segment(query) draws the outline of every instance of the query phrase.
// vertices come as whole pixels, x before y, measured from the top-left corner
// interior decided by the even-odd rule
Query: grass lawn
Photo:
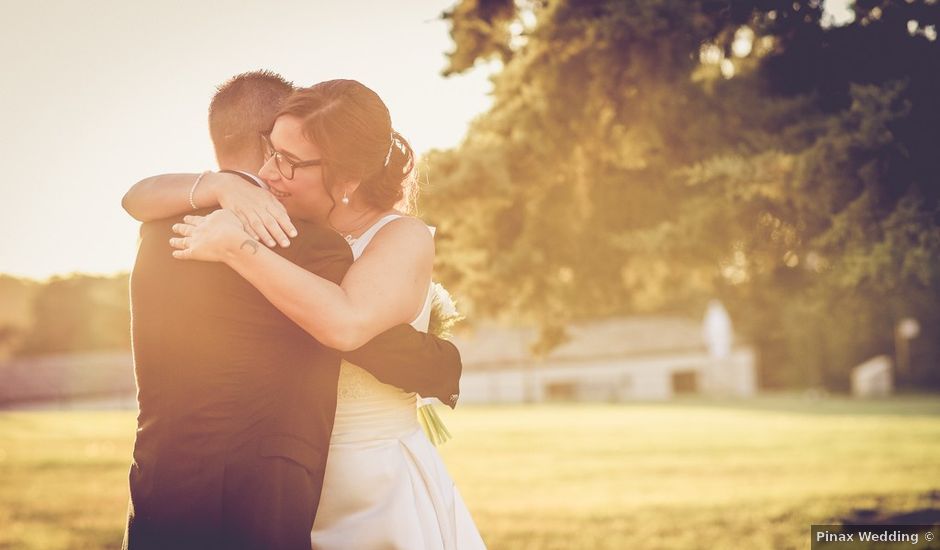
[[[727,402],[696,400],[657,404],[504,406],[468,407],[440,412],[456,438],[440,449],[490,548],[809,548],[809,524],[823,523],[865,506],[901,512],[934,505],[923,494],[940,488],[940,398],[914,397],[868,402],[831,399],[811,401],[790,397],[766,397],[751,401]],[[120,545],[127,500],[126,477],[134,431],[134,412],[0,412],[0,548],[114,548]]]

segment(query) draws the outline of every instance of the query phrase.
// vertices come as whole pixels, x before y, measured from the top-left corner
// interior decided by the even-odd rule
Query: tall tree
[[[439,227],[442,274],[481,313],[541,324],[544,330],[543,350],[558,342],[568,320],[627,312],[695,308],[715,293],[726,300],[748,337],[762,349],[766,382],[845,384],[847,367],[875,352],[890,351],[891,328],[899,316],[918,315],[937,336],[938,238],[938,90],[937,3],[929,0],[857,2],[855,21],[840,27],[829,24],[819,2],[613,1],[488,2],[465,0],[448,13],[456,45],[448,72],[462,72],[481,59],[497,59],[505,65],[494,79],[494,107],[473,124],[462,147],[430,156],[432,183],[424,207]],[[833,328],[830,314],[846,317]],[[936,345],[921,350],[936,357]]]

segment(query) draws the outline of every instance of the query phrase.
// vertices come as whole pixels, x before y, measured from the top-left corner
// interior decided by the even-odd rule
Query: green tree
[[[543,326],[543,351],[562,339],[564,325],[574,319],[637,311],[698,310],[706,298],[717,294],[729,304],[741,330],[760,348],[765,383],[845,385],[847,368],[876,352],[891,352],[891,327],[900,316],[915,315],[928,327],[922,342],[938,341],[938,161],[938,47],[934,30],[940,7],[933,1],[857,2],[855,21],[842,27],[827,26],[820,2],[619,1],[487,2],[466,0],[448,12],[456,45],[448,72],[464,71],[480,59],[496,59],[505,65],[494,78],[494,107],[474,123],[460,148],[430,155],[432,184],[423,207],[438,227],[441,274],[481,315],[496,315]],[[937,366],[937,344],[921,346],[923,361]],[[920,381],[936,380],[936,371],[922,373]]]
[[[130,325],[128,279],[126,274],[110,277],[97,277],[82,275],[53,278],[39,289],[33,301],[34,321],[25,338],[19,353],[23,355],[80,351],[130,349]]]

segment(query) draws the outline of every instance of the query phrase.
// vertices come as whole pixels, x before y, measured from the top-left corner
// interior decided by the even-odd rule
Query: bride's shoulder
[[[388,223],[375,235],[374,242],[397,249],[426,250],[433,252],[433,236],[431,228],[420,218],[400,213],[393,212],[399,216]]]

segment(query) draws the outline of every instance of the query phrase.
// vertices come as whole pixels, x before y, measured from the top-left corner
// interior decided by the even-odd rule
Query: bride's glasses
[[[275,164],[281,176],[288,180],[293,180],[296,169],[311,166],[319,166],[323,164],[323,160],[319,159],[304,161],[293,161],[284,153],[276,150],[270,140],[269,135],[261,134],[264,146],[264,158],[266,163],[273,156],[275,159]]]

